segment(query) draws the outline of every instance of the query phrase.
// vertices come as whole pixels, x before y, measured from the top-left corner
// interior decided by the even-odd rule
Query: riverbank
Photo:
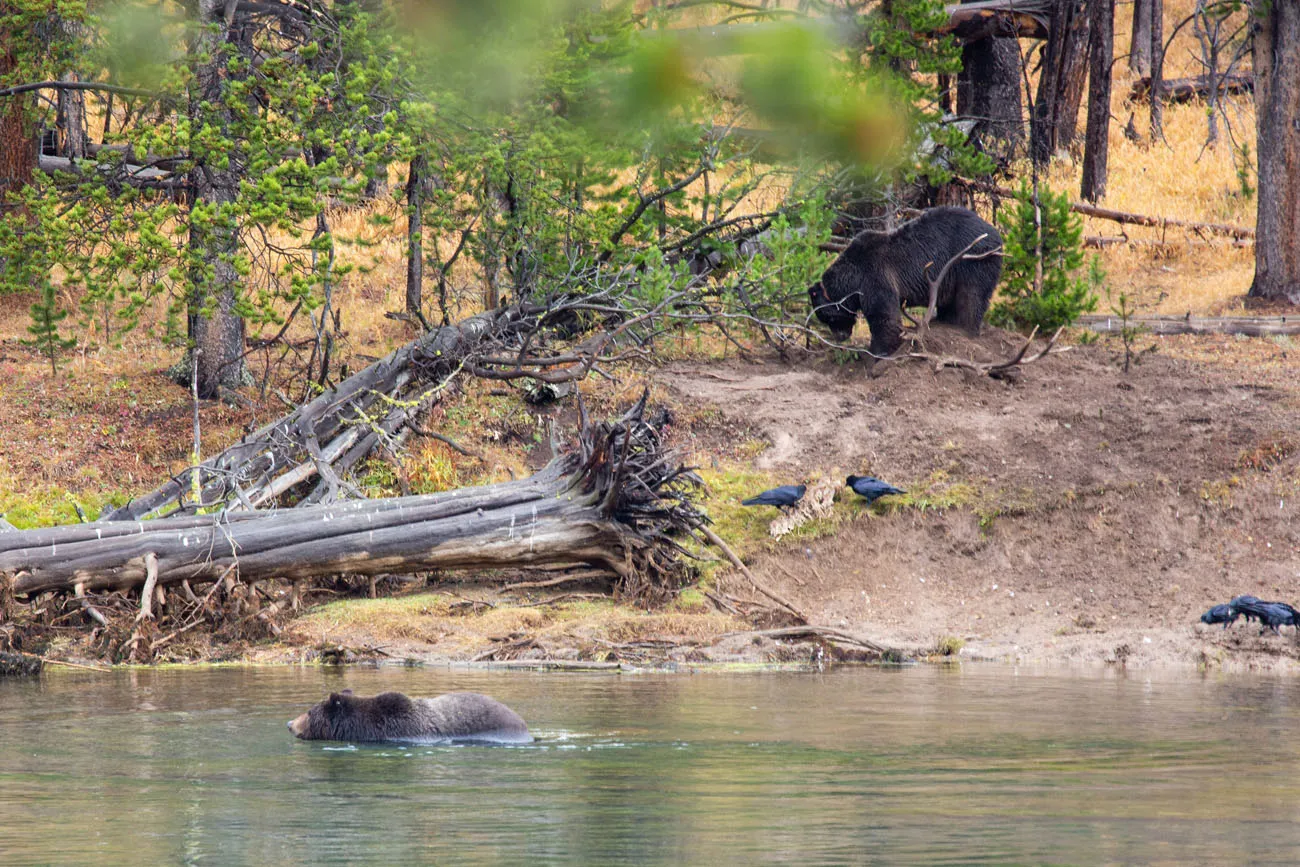
[[[802,481],[814,475],[869,471],[909,490],[909,496],[869,511],[845,500],[824,525],[806,527],[797,541],[767,539],[765,517],[715,499],[712,511],[757,578],[820,625],[846,630],[912,657],[948,656],[1022,663],[1270,669],[1300,668],[1300,650],[1290,630],[1276,637],[1242,621],[1226,630],[1197,622],[1204,609],[1242,593],[1295,602],[1300,596],[1300,547],[1294,505],[1300,480],[1300,401],[1295,354],[1287,340],[1177,337],[1144,339],[1142,361],[1125,373],[1117,360],[1118,340],[1076,347],[1027,367],[1014,385],[955,369],[935,373],[919,363],[898,365],[873,378],[860,365],[789,365],[778,362],[674,363],[652,377],[669,404],[693,423],[673,432],[674,443],[717,481],[741,475],[751,485]],[[499,597],[493,588],[467,586],[450,595],[332,605],[303,617],[293,629],[311,647],[334,643],[423,659],[534,658],[628,660],[634,662],[790,662],[813,657],[816,645],[754,635],[755,624],[721,611],[695,587],[665,611],[645,612],[568,592]],[[977,341],[941,332],[942,350],[978,358],[1004,353],[1013,338],[993,330]],[[764,601],[740,575],[717,570],[703,584],[731,598]],[[721,429],[754,438],[753,456],[718,455]]]
[[[861,363],[679,360],[608,386],[584,385],[589,401],[603,411],[649,383],[654,400],[672,413],[667,438],[711,485],[706,503],[719,533],[740,553],[756,578],[817,625],[841,630],[910,658],[943,657],[1054,664],[1290,669],[1300,667],[1294,636],[1263,635],[1243,621],[1226,630],[1196,623],[1202,610],[1242,593],[1290,601],[1300,598],[1300,546],[1293,505],[1300,480],[1300,401],[1295,354],[1288,340],[1217,337],[1142,338],[1142,362],[1123,372],[1116,338],[1074,347],[1025,367],[1015,383],[910,361],[870,373]],[[522,586],[509,576],[381,582],[372,600],[345,583],[311,596],[309,606],[281,623],[279,636],[194,630],[167,640],[161,659],[282,661],[379,659],[433,662],[569,660],[647,665],[796,663],[867,658],[861,647],[763,633],[792,623],[742,576],[715,562],[670,604],[649,611],[609,598],[606,585]],[[12,453],[2,468],[14,491],[51,474],[67,487],[64,506],[106,473],[156,477],[185,456],[161,425],[184,424],[183,397],[162,385],[160,369],[82,373],[58,395],[70,434]],[[772,510],[740,508],[737,500],[766,486],[869,472],[907,489],[909,494],[866,510],[843,490],[829,518],[812,522],[779,541],[767,535]],[[463,412],[501,422],[463,433],[497,449],[497,463],[524,471],[546,461],[548,449],[510,426],[566,421],[572,406],[520,414],[517,398],[473,395]],[[14,436],[37,435],[50,416],[35,363],[10,382],[4,411]],[[932,350],[978,359],[1004,356],[1018,338],[990,328],[978,341],[939,329]],[[96,647],[66,623],[41,651],[71,659],[95,658]],[[248,412],[213,406],[210,436],[232,435]],[[111,430],[92,429],[104,403],[121,399]],[[149,431],[150,451],[134,448],[136,425]],[[459,423],[454,405],[441,424]],[[449,476],[473,484],[469,469]]]

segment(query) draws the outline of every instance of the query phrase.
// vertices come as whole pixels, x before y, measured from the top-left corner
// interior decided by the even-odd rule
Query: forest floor
[[[759,580],[796,605],[813,623],[858,633],[912,657],[937,656],[1047,663],[1271,668],[1300,666],[1300,646],[1291,628],[1276,637],[1242,621],[1226,630],[1197,623],[1202,611],[1241,593],[1294,602],[1300,599],[1300,534],[1295,515],[1300,487],[1300,357],[1289,340],[1203,336],[1139,339],[1140,362],[1123,372],[1118,338],[1071,347],[1024,368],[1015,383],[909,361],[871,372],[860,363],[684,358],[605,386],[583,386],[597,412],[611,411],[650,383],[653,400],[673,411],[669,440],[711,485],[705,505]],[[346,598],[313,606],[287,622],[279,639],[233,640],[195,634],[175,642],[171,658],[290,661],[331,655],[434,661],[562,659],[634,664],[807,661],[816,650],[810,643],[779,643],[752,630],[783,625],[780,616],[739,617],[708,597],[763,602],[735,572],[714,565],[675,601],[654,611],[612,601],[599,585],[501,590],[505,576],[380,587],[383,598]],[[89,507],[147,489],[187,462],[190,418],[186,394],[165,380],[161,365],[140,357],[118,366],[81,364],[53,378],[30,351],[9,339],[0,344],[0,427],[7,432],[0,468],[5,511],[19,525],[72,521],[73,502]],[[868,509],[842,496],[832,515],[777,541],[766,533],[771,510],[739,508],[737,499],[771,485],[853,472],[879,475],[909,492]],[[444,411],[444,426],[470,414],[480,421],[459,433],[476,445],[496,444],[505,466],[525,471],[546,461],[548,448],[529,435],[547,413],[530,416],[515,396],[466,395]],[[1007,355],[1019,338],[991,328],[977,341],[941,328],[931,336],[931,350],[986,360]],[[202,409],[209,453],[275,407],[236,409],[213,404]],[[91,655],[71,629],[47,649],[68,659]],[[548,411],[563,426],[571,405]],[[460,485],[481,480],[452,472]]]

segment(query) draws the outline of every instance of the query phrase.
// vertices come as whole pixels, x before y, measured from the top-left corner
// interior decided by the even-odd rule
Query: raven
[[[1201,616],[1201,622],[1208,624],[1223,623],[1225,628],[1237,620],[1241,613],[1235,609],[1229,604],[1221,604],[1212,607]]]
[[[780,508],[792,507],[798,503],[804,495],[806,489],[805,485],[786,485],[765,491],[756,496],[742,501],[742,505],[747,506],[765,505]]]
[[[906,494],[906,492],[876,478],[869,476],[848,475],[845,485],[864,498],[869,505],[881,496]]]

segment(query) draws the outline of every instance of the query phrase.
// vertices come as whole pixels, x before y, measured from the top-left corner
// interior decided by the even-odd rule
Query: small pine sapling
[[[31,305],[29,310],[32,321],[27,328],[28,333],[33,335],[31,339],[20,341],[25,345],[33,347],[48,358],[51,365],[52,374],[57,375],[57,358],[60,353],[76,345],[76,338],[63,338],[60,334],[58,328],[59,323],[68,316],[67,312],[59,309],[55,288],[51,282],[46,279],[42,292],[41,300]]]

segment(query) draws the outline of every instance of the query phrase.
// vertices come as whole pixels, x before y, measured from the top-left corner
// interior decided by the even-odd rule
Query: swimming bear
[[[507,706],[488,696],[471,692],[452,692],[433,698],[412,699],[400,692],[386,692],[370,698],[355,697],[350,689],[330,696],[287,724],[290,731],[299,739],[359,742],[403,741],[407,742],[470,741],[511,744],[530,743],[533,739],[524,720]]]

